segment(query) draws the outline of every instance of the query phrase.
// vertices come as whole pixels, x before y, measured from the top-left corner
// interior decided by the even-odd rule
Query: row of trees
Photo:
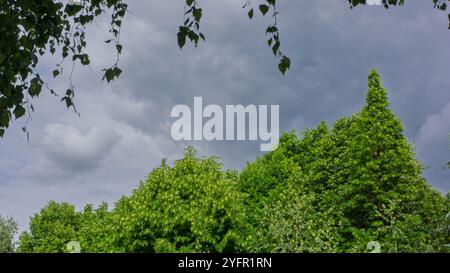
[[[315,129],[308,129],[300,137],[294,132],[282,136],[278,148],[250,163],[240,172],[223,170],[216,157],[199,158],[193,148],[187,148],[184,158],[169,166],[164,160],[161,166],[153,170],[132,194],[117,201],[110,211],[105,203],[96,209],[89,205],[79,212],[71,204],[51,202],[31,218],[28,230],[21,235],[18,252],[65,252],[68,241],[78,241],[83,252],[365,252],[369,242],[379,242],[382,252],[448,252],[450,200],[432,188],[421,175],[422,167],[415,157],[412,147],[402,133],[402,124],[390,110],[386,90],[382,88],[378,73],[372,72],[369,77],[366,105],[358,113],[340,120],[331,128],[323,122]]]

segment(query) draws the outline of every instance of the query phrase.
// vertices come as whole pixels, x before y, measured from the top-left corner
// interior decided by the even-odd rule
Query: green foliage
[[[336,208],[343,216],[343,227],[344,249],[349,250],[363,248],[368,240],[380,241],[385,249],[389,240],[385,237],[393,236],[394,228],[387,233],[383,228],[395,226],[411,229],[403,239],[397,238],[396,242],[398,246],[390,251],[410,251],[414,249],[418,251],[427,251],[418,245],[419,241],[411,240],[413,234],[420,231],[414,223],[427,228],[426,234],[431,236],[433,229],[438,228],[426,215],[430,213],[437,213],[431,218],[443,220],[443,206],[441,210],[425,210],[424,206],[434,202],[439,202],[441,196],[435,193],[421,176],[422,168],[415,158],[412,147],[402,133],[403,127],[401,123],[390,110],[386,90],[382,88],[377,72],[372,72],[369,77],[369,88],[366,101],[366,106],[361,111],[345,122],[344,126],[335,127],[331,134],[331,140],[337,144],[339,148],[332,156],[334,160],[341,168],[339,172],[333,171],[334,175],[330,182],[331,188],[322,194],[329,197],[324,204],[336,204]],[[421,235],[421,240],[430,240]]]
[[[79,63],[83,66],[90,65],[89,55],[85,52],[87,44],[86,37],[86,27],[107,10],[111,10],[111,23],[110,32],[113,38],[109,42],[113,40],[117,51],[117,59],[114,65],[104,70],[108,82],[119,76],[121,71],[118,67],[118,56],[121,52],[122,46],[119,42],[122,21],[128,6],[120,0],[80,0],[80,4],[68,3],[52,0],[35,1],[21,0],[1,0],[0,6],[0,137],[3,136],[12,119],[18,119],[28,114],[28,119],[34,109],[31,99],[40,95],[43,88],[48,89],[52,94],[56,94],[39,74],[36,69],[41,56],[47,53],[54,54],[59,53],[62,59],[69,58],[75,63]],[[73,107],[74,85],[71,80],[65,95],[61,99],[69,107]],[[61,76],[63,68],[61,61],[52,72],[54,77]],[[26,124],[22,130],[26,131]]]
[[[66,203],[58,203],[51,201],[41,211],[30,218],[29,230],[21,234],[19,239],[20,243],[19,252],[39,252],[43,253],[60,252],[67,252],[67,244],[72,241],[79,242],[83,252],[95,252],[100,248],[100,244],[105,235],[103,227],[106,225],[109,214],[106,202],[102,204],[95,210],[92,205],[86,205],[82,212],[76,211],[73,205]]]
[[[11,217],[2,217],[0,214],[0,253],[10,253],[15,251],[15,247],[14,236],[16,235],[18,227],[17,222]]]
[[[176,161],[173,167],[169,167],[165,162],[158,168],[152,171],[145,182],[141,182],[140,186],[128,197],[122,197],[110,213],[105,203],[95,210],[88,204],[82,212],[76,212],[73,206],[65,203],[59,204],[52,202],[38,214],[31,218],[29,230],[20,236],[20,252],[66,252],[66,244],[72,240],[80,243],[82,252],[233,252],[242,251],[245,243],[238,231],[245,227],[242,203],[243,194],[236,190],[237,174],[232,172],[221,172],[221,166],[215,158],[199,159],[192,148],[187,148],[184,159]]]
[[[278,62],[278,70],[284,75],[290,67],[291,62],[289,57],[283,54],[280,48],[281,44],[280,39],[280,35],[277,23],[277,16],[279,12],[276,7],[276,0],[262,0],[258,7],[258,9],[263,16],[272,11],[273,23],[268,26],[266,30],[266,34],[268,38],[267,42]],[[184,18],[184,23],[179,28],[177,35],[178,44],[181,50],[186,43],[187,38],[197,47],[200,39],[205,41],[205,35],[199,31],[200,27],[200,21],[203,14],[203,10],[198,5],[197,1],[193,0],[186,0]],[[246,0],[242,8],[249,8],[247,13],[250,20],[254,17],[254,10],[251,0]]]
[[[248,214],[265,221],[249,220],[253,234],[266,234],[270,232],[270,227],[276,227],[271,234],[272,239],[263,239],[262,242],[274,242],[274,248],[255,248],[255,250],[282,251],[293,251],[301,249],[305,251],[320,251],[311,244],[310,248],[306,247],[309,238],[324,238],[326,243],[321,251],[364,252],[369,241],[376,241],[380,243],[384,252],[422,252],[445,251],[444,245],[449,240],[444,230],[446,213],[450,210],[449,203],[440,194],[433,190],[421,176],[422,168],[415,158],[412,147],[402,133],[402,125],[389,108],[386,91],[381,85],[379,75],[374,71],[369,76],[369,87],[365,107],[350,118],[344,118],[338,121],[331,131],[323,122],[316,130],[307,129],[300,139],[294,134],[286,134],[281,138],[279,148],[246,167],[240,176],[242,189],[252,197],[248,207]],[[298,233],[305,237],[297,242],[299,248],[288,244],[289,249],[281,238],[296,238],[290,232],[294,232],[295,228],[284,228],[282,219],[289,219],[288,223],[297,228],[302,225],[293,225],[298,221],[307,226],[309,217],[317,215],[311,223],[321,223],[318,228],[310,228]],[[300,213],[304,205],[313,211],[304,215]],[[296,214],[290,213],[292,206],[297,206]],[[296,192],[296,188],[298,193],[289,198],[285,197]],[[327,234],[325,238],[317,234]]]
[[[422,167],[416,159],[412,147],[403,135],[403,126],[390,109],[387,92],[382,86],[378,73],[374,71],[369,75],[366,104],[360,112],[340,120],[331,128],[323,122],[315,129],[307,129],[300,137],[293,132],[282,136],[278,148],[248,164],[241,172],[223,171],[216,158],[199,159],[192,147],[188,148],[183,159],[176,161],[172,167],[163,162],[161,166],[153,170],[146,179],[130,196],[121,198],[110,213],[105,204],[95,210],[89,205],[77,213],[71,205],[52,202],[30,220],[30,229],[20,237],[20,251],[41,252],[66,251],[65,245],[70,241],[80,241],[82,252],[322,252],[449,252],[449,241],[450,198],[432,189],[421,175]]]
[[[271,193],[267,201],[262,209],[258,211],[259,221],[254,223],[252,244],[248,251],[263,252],[293,252],[297,253],[308,252],[335,252],[339,236],[332,216],[330,212],[324,212],[317,210],[315,203],[319,197],[316,194],[309,192],[305,185],[301,180],[302,175],[298,173],[289,178],[283,187],[279,187]]]
[[[80,227],[80,213],[76,212],[74,206],[67,203],[57,203],[52,201],[37,214],[30,218],[29,231],[23,233],[20,237],[20,243],[19,252],[66,252],[66,244],[70,241],[77,239],[77,233]]]
[[[179,27],[179,31],[177,34],[178,44],[181,49],[185,44],[188,37],[194,44],[196,48],[200,39],[205,41],[205,37],[203,33],[199,32],[200,26],[200,21],[202,17],[203,11],[202,9],[198,7],[197,1],[191,0],[186,0],[185,10],[184,17],[184,24]]]
[[[187,148],[184,159],[176,161],[173,167],[169,167],[165,162],[158,168],[152,171],[146,180],[134,191],[130,197],[124,197],[119,200],[111,214],[111,224],[108,228],[111,235],[107,239],[105,251],[134,252],[217,252],[240,251],[242,247],[240,243],[238,230],[243,227],[243,211],[241,203],[243,195],[235,189],[235,175],[221,172],[221,166],[215,158],[199,159],[192,148]]]
[[[104,244],[105,240],[109,234],[106,227],[110,225],[111,221],[107,203],[103,203],[96,209],[90,204],[86,205],[81,213],[80,226],[77,232],[77,236],[76,241],[80,243],[81,251],[87,253],[92,253],[100,251],[100,249],[104,249]]]

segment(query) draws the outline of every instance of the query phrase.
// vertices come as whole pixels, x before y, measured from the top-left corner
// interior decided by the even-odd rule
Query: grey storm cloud
[[[40,146],[45,157],[53,162],[60,167],[75,172],[82,172],[97,168],[101,161],[108,153],[115,144],[119,141],[120,137],[112,128],[104,127],[96,127],[92,129],[84,134],[77,129],[71,126],[67,126],[59,124],[50,124],[45,128],[44,135],[41,140]]]
[[[431,1],[409,1],[405,6],[387,9],[377,6],[349,9],[347,1],[312,0],[308,1],[280,1],[278,22],[281,34],[283,52],[291,57],[293,67],[283,78],[277,70],[276,61],[266,43],[265,30],[272,18],[257,16],[250,21],[238,0],[201,1],[204,12],[201,28],[208,40],[195,48],[189,44],[180,51],[176,42],[177,27],[183,22],[183,4],[173,1],[129,1],[130,11],[124,22],[121,40],[124,46],[121,61],[123,72],[120,79],[110,84],[100,81],[102,69],[114,62],[114,51],[103,41],[108,39],[107,18],[89,28],[89,52],[92,56],[91,65],[88,69],[77,69],[74,78],[77,92],[75,102],[81,117],[76,116],[54,97],[44,94],[35,104],[36,111],[30,124],[31,139],[29,145],[20,129],[20,119],[7,133],[0,145],[0,213],[16,215],[23,229],[28,217],[50,200],[69,201],[81,207],[84,203],[112,202],[123,194],[128,194],[164,157],[173,160],[181,156],[186,145],[193,145],[204,155],[216,155],[221,157],[226,168],[240,168],[260,154],[258,142],[225,141],[221,142],[174,142],[170,135],[170,111],[175,104],[193,105],[193,96],[202,96],[205,104],[280,104],[280,127],[281,131],[302,130],[306,127],[316,127],[322,119],[331,124],[343,116],[349,116],[364,105],[368,73],[375,68],[379,70],[384,86],[388,89],[392,110],[403,121],[406,135],[416,146],[418,158],[426,165],[425,178],[435,187],[444,192],[450,191],[450,171],[442,168],[450,158],[449,141],[450,125],[450,80],[448,76],[450,33],[446,14],[433,9]],[[41,69],[49,78],[52,65],[58,61],[47,57]],[[64,91],[65,81],[58,80],[50,83]]]

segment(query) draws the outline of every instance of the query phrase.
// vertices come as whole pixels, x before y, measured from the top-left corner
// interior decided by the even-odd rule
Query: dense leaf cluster
[[[331,128],[323,122],[315,129],[308,129],[300,137],[293,132],[283,136],[277,149],[248,164],[241,172],[223,171],[216,158],[199,158],[191,147],[186,150],[184,158],[169,166],[164,160],[130,196],[121,198],[110,212],[104,204],[96,210],[89,205],[79,213],[70,204],[53,202],[32,217],[29,228],[20,238],[20,252],[66,252],[66,244],[71,241],[79,241],[83,252],[340,252],[366,252],[367,247],[380,244],[382,252],[448,252],[450,200],[432,188],[421,175],[422,167],[416,159],[412,147],[402,133],[402,125],[389,108],[387,92],[381,85],[379,75],[373,71],[369,77],[366,105],[358,113],[340,120]]]

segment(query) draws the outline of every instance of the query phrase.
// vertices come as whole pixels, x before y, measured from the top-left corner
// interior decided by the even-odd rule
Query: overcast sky
[[[14,122],[4,138],[0,140],[0,214],[15,216],[23,230],[26,226],[30,215],[38,211],[50,200],[67,201],[81,208],[85,203],[113,202],[123,195],[128,195],[151,170],[159,165],[162,158],[178,159],[187,145],[193,145],[204,155],[221,156],[226,168],[240,168],[260,154],[258,142],[175,142],[170,135],[170,127],[174,119],[169,117],[172,107],[179,103],[193,105],[193,96],[202,96],[205,104],[280,104],[280,127],[281,131],[302,130],[306,127],[316,127],[321,120],[333,123],[342,116],[348,116],[363,107],[367,85],[367,75],[374,67],[380,72],[384,86],[388,89],[392,109],[404,124],[405,134],[415,146],[418,158],[427,166],[424,176],[439,191],[448,192],[450,188],[450,172],[442,169],[450,157],[449,143],[450,121],[450,76],[450,32],[446,13],[433,9],[431,1],[408,1],[406,6],[387,10],[376,6],[349,9],[347,0],[279,1],[279,23],[283,52],[291,57],[293,67],[283,78],[277,70],[277,64],[265,41],[265,29],[272,19],[256,16],[251,22],[242,8],[243,0],[199,1],[204,9],[202,28],[207,40],[196,48],[189,45],[180,51],[176,42],[177,27],[183,20],[183,1],[129,1],[129,13],[124,22],[121,39],[124,46],[121,65],[124,71],[120,79],[110,84],[101,81],[101,70],[114,62],[114,52],[103,41],[108,39],[107,25],[101,20],[91,26],[89,32],[91,67],[77,69],[74,76],[76,87],[75,102],[81,118],[66,109],[60,99],[44,92],[34,103],[36,110],[29,125],[31,134],[29,143],[21,130],[24,120]],[[44,58],[39,70],[57,90],[65,90],[68,82],[63,78],[52,81],[50,74],[58,59]]]

